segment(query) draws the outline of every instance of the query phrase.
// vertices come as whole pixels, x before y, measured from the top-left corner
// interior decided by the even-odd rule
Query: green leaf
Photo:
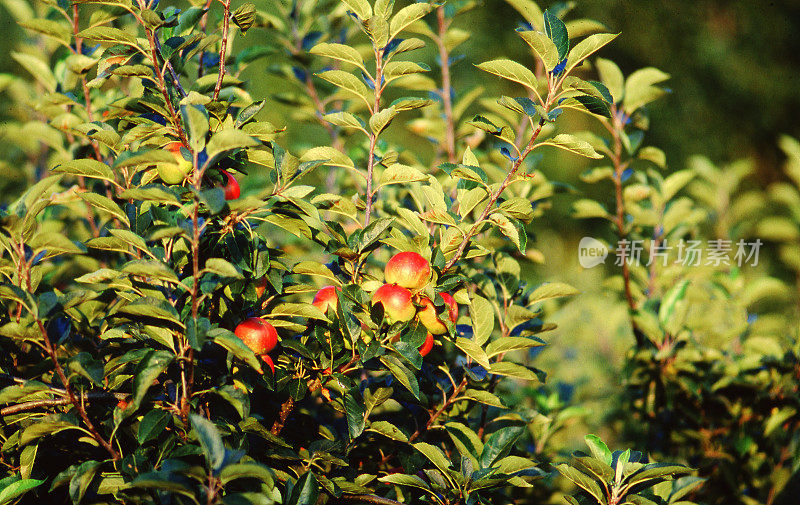
[[[209,131],[209,118],[207,110],[201,105],[181,105],[180,110],[188,134],[190,147],[194,152],[199,153],[204,149],[206,142],[206,137]]]
[[[367,0],[342,0],[349,10],[356,14],[362,22],[368,20],[372,15],[372,10],[371,6]]]
[[[537,4],[531,0],[506,0],[506,2],[519,12],[535,29],[543,29],[543,13]]]
[[[661,301],[658,315],[660,324],[664,326],[669,322],[675,310],[677,303],[684,299],[689,283],[689,280],[683,280],[671,288],[664,296]]]
[[[488,357],[481,346],[474,341],[463,337],[458,337],[455,342],[455,345],[467,355],[484,368],[489,369],[490,365]]]
[[[123,44],[136,47],[136,38],[129,33],[120,29],[106,26],[95,26],[81,31],[76,36],[80,38],[87,39],[103,43]]]
[[[625,110],[629,115],[639,108],[659,98],[664,95],[666,91],[655,85],[669,79],[670,75],[650,66],[633,72],[628,78],[625,84],[624,95],[624,102]]]
[[[371,130],[376,136],[389,125],[398,112],[393,107],[389,107],[371,116],[369,120],[369,125]]]
[[[362,56],[357,50],[347,45],[336,43],[320,43],[312,48],[309,52],[312,54],[318,55],[350,63],[360,68],[366,72]]]
[[[584,60],[615,39],[620,34],[614,34],[604,33],[591,35],[576,44],[574,48],[569,53],[565,71],[565,75],[567,74]]]
[[[137,439],[141,445],[150,440],[158,437],[163,431],[169,423],[171,416],[169,412],[162,410],[151,410],[145,414],[139,424],[137,434]]]
[[[85,192],[83,193],[79,193],[79,197],[90,204],[94,209],[103,211],[111,215],[116,218],[126,226],[130,225],[129,219],[122,209],[112,200],[110,198],[91,192]]]
[[[594,457],[601,461],[610,467],[612,463],[612,454],[605,443],[596,435],[590,434],[585,436],[585,440],[591,451]]]
[[[506,408],[498,397],[488,391],[472,389],[467,389],[459,396],[487,405],[500,408]]]
[[[502,428],[495,431],[490,435],[484,444],[480,459],[481,468],[488,468],[494,465],[496,461],[507,456],[523,432],[524,428],[516,426]]]
[[[393,184],[407,184],[413,182],[419,182],[427,180],[426,175],[416,168],[406,165],[395,163],[384,170],[380,177],[380,184],[381,186]]]
[[[222,277],[237,279],[243,278],[241,271],[235,266],[226,260],[219,258],[211,258],[206,261],[204,270],[213,273]]]
[[[206,149],[209,159],[212,160],[217,156],[232,150],[241,149],[254,146],[259,145],[258,141],[249,135],[240,130],[228,128],[219,131],[213,134],[206,147]]]
[[[559,59],[558,50],[552,40],[543,33],[538,31],[530,31],[517,32],[520,36],[530,47],[543,63],[548,72],[553,70],[559,64]]]
[[[601,58],[596,59],[596,65],[600,79],[607,87],[617,103],[621,102],[624,96],[624,89],[625,83],[624,76],[618,66],[613,62],[609,60]]]
[[[543,284],[536,288],[529,297],[528,304],[530,306],[548,299],[564,297],[569,296],[573,296],[581,292],[569,285],[564,283],[553,282]]]
[[[353,114],[346,112],[337,112],[324,115],[323,119],[334,125],[342,127],[355,128],[367,134],[368,133],[363,122]]]
[[[391,474],[378,478],[378,481],[389,484],[412,487],[421,489],[430,490],[430,486],[423,479],[417,475],[398,474]]]
[[[515,378],[531,381],[544,382],[544,373],[539,371],[534,371],[525,366],[510,362],[496,362],[491,365],[488,370],[490,373]]]
[[[59,173],[65,173],[76,176],[86,177],[115,182],[114,174],[109,166],[101,162],[91,159],[79,159],[64,163],[53,168],[53,171]]]
[[[302,163],[313,161],[324,160],[324,165],[344,167],[343,168],[355,169],[355,166],[353,162],[347,155],[332,147],[324,146],[310,148],[299,158]]]
[[[474,295],[471,300],[470,313],[475,343],[481,346],[487,342],[494,329],[494,310],[491,303],[484,298],[478,295]]]
[[[197,414],[190,414],[190,422],[192,427],[198,438],[209,466],[214,471],[219,471],[225,460],[225,450],[222,438],[216,426],[209,420]]]
[[[555,45],[558,51],[559,60],[563,60],[569,51],[569,36],[565,25],[562,20],[553,14],[548,9],[544,13],[544,24],[545,32]]]
[[[317,73],[316,75],[334,85],[359,97],[370,107],[373,105],[369,99],[370,93],[365,84],[356,76],[348,72],[341,70],[331,70]]]
[[[598,503],[605,503],[604,495],[596,481],[591,477],[565,463],[556,466],[557,470],[565,477],[571,481],[576,485],[589,493],[596,499]]]
[[[313,472],[307,472],[297,481],[293,487],[290,495],[285,505],[315,505],[319,495],[319,486],[317,478]]]
[[[380,360],[389,370],[398,381],[418,399],[420,398],[420,392],[418,382],[414,373],[413,373],[400,362],[399,359],[394,356],[382,356]]]
[[[652,463],[646,465],[636,472],[630,475],[626,479],[626,483],[631,485],[640,484],[649,480],[658,479],[664,479],[675,475],[692,473],[692,469],[682,465],[667,463]]]
[[[390,22],[389,38],[392,39],[396,37],[401,31],[430,12],[434,8],[433,4],[423,3],[414,3],[399,10],[392,18]]]
[[[270,488],[274,487],[274,477],[271,469],[259,463],[253,462],[247,462],[228,465],[220,472],[220,480],[223,486],[234,480],[245,478],[256,479],[266,484]]]
[[[597,218],[612,219],[612,215],[608,212],[602,204],[593,200],[587,199],[581,199],[574,202],[572,206],[573,217],[578,218]]]
[[[532,90],[536,90],[537,84],[537,80],[533,72],[519,63],[508,59],[498,59],[475,65],[480,69],[499,76],[503,78],[520,84]]]
[[[595,159],[599,159],[603,157],[602,155],[597,153],[594,149],[588,142],[581,140],[570,134],[560,134],[537,144],[536,147],[545,146],[552,146],[585,157]]]
[[[366,423],[366,411],[363,398],[357,386],[348,391],[344,396],[344,404],[346,417],[347,421],[348,431],[351,440],[356,439],[364,430]]]
[[[0,493],[0,505],[4,505],[12,503],[15,499],[24,494],[28,491],[40,485],[45,482],[44,480],[32,479],[20,479],[4,487]]]
[[[513,350],[526,349],[533,347],[546,345],[542,341],[537,339],[524,337],[501,337],[489,343],[486,347],[486,353],[490,358]]]
[[[146,354],[138,364],[135,371],[132,383],[133,393],[133,403],[138,407],[143,400],[149,388],[155,381],[173,361],[174,356],[171,352],[163,350],[152,350]]]
[[[208,332],[208,338],[212,339],[213,341],[227,350],[237,358],[243,361],[259,373],[262,373],[262,370],[260,361],[250,348],[238,337],[234,333],[229,330],[221,328],[217,328]]]
[[[414,443],[413,447],[420,452],[436,466],[444,475],[448,475],[448,470],[451,466],[451,462],[445,455],[440,448],[424,442]]]
[[[374,431],[383,435],[393,440],[405,443],[408,442],[408,438],[398,427],[387,421],[375,421],[370,424],[369,431]]]

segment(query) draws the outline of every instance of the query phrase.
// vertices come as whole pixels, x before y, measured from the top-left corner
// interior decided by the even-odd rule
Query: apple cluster
[[[408,322],[416,318],[428,331],[425,342],[419,349],[421,355],[426,356],[434,346],[434,335],[440,335],[447,332],[447,325],[439,318],[434,303],[420,291],[430,282],[431,272],[430,263],[420,254],[413,252],[402,252],[393,256],[386,264],[384,273],[386,282],[373,293],[372,305],[382,304],[386,320],[391,324],[398,322]],[[440,293],[447,308],[447,316],[454,325],[458,316],[458,306],[450,293]]]

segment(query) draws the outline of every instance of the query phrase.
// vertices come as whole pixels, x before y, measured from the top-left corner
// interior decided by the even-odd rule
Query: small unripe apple
[[[423,344],[419,347],[419,351],[422,357],[425,357],[432,349],[434,345],[434,338],[433,334],[429,332],[426,337],[426,339]]]
[[[165,183],[170,185],[181,184],[189,173],[191,172],[192,166],[191,162],[184,160],[178,163],[166,162],[158,163],[156,167],[160,179]]]
[[[267,277],[262,277],[256,281],[255,287],[255,291],[258,298],[261,298],[266,290],[268,283]]]
[[[396,285],[413,290],[417,290],[423,287],[428,283],[431,271],[429,262],[419,254],[415,252],[402,252],[393,256],[387,263],[385,267],[385,279],[387,283]]]
[[[271,324],[258,317],[253,317],[247,319],[238,325],[234,332],[256,355],[263,355],[273,350],[277,344],[277,332]]]
[[[275,373],[275,366],[273,361],[271,357],[267,354],[264,354],[260,356],[263,361],[269,366],[273,374]]]
[[[412,301],[412,293],[403,287],[393,284],[384,284],[374,292],[372,299],[372,304],[374,305],[379,303],[383,306],[386,319],[390,324],[400,321],[409,321],[415,317],[416,309]]]
[[[170,151],[174,159],[174,163],[168,162],[162,162],[157,164],[157,170],[160,178],[167,184],[180,184],[191,171],[193,167],[192,162],[184,158],[181,152],[181,143],[176,141],[167,145],[166,149]]]
[[[438,316],[436,311],[436,307],[430,299],[426,297],[421,297],[420,302],[423,307],[418,313],[419,320],[426,328],[430,332],[436,335],[444,334],[447,330],[446,326]],[[458,306],[451,294],[445,293],[440,293],[443,299],[447,308],[447,316],[454,325],[458,317]]]
[[[329,307],[336,311],[338,306],[338,300],[337,293],[338,289],[334,286],[325,286],[317,292],[312,302],[312,305],[318,308],[324,314],[326,314]]]
[[[227,179],[227,182],[223,189],[224,189],[224,196],[225,200],[233,200],[239,198],[240,194],[240,187],[238,181],[232,175],[227,172],[223,172]]]

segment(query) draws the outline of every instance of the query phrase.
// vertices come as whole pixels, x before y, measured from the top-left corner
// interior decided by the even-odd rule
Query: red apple
[[[234,332],[255,354],[262,355],[267,353],[274,349],[277,344],[277,333],[274,327],[269,323],[260,318],[254,317],[247,319],[238,325]]]
[[[338,306],[338,299],[337,294],[338,288],[334,286],[325,286],[317,292],[312,302],[312,304],[325,314],[327,314],[328,307],[336,311]]]
[[[240,187],[238,181],[232,175],[227,172],[223,172],[227,179],[227,182],[224,188],[224,196],[225,200],[233,200],[239,198],[240,194]]]
[[[267,354],[264,354],[260,356],[263,361],[269,366],[273,374],[275,373],[275,366],[273,361],[271,357]]]
[[[426,297],[421,297],[419,303],[424,306],[418,313],[419,320],[431,333],[438,335],[446,333],[447,327],[437,315],[436,308],[432,301]],[[448,317],[454,325],[458,316],[458,308],[457,304],[451,295],[447,293],[440,293],[443,299],[447,308]]]
[[[417,290],[423,287],[428,283],[431,271],[429,262],[419,254],[415,252],[402,252],[393,256],[387,263],[385,267],[385,279],[387,283],[396,285],[413,290]]]
[[[128,408],[129,404],[130,403],[125,400],[120,400],[117,405],[117,406],[120,410],[124,410]]]
[[[391,284],[384,284],[373,293],[372,300],[373,305],[379,303],[383,306],[386,319],[390,324],[400,321],[409,321],[415,317],[416,309],[412,302],[412,294],[409,290],[397,285]]]
[[[432,333],[427,333],[426,339],[423,344],[419,347],[419,351],[422,357],[425,357],[432,349],[434,345],[434,337]]]

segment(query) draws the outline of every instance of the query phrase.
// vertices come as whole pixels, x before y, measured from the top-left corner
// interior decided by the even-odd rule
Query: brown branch
[[[472,227],[470,229],[460,244],[454,255],[447,263],[443,269],[442,273],[452,268],[464,253],[472,238],[478,231],[483,222],[486,218],[494,209],[494,205],[504,191],[512,181],[513,176],[517,173],[523,162],[530,152],[533,150],[535,141],[541,132],[545,122],[544,118],[541,118],[527,145],[515,162],[514,162],[510,171],[497,189],[491,196],[487,205]]]
[[[87,428],[94,438],[111,456],[114,461],[120,460],[120,455],[100,433],[89,418],[83,403],[75,394],[59,362],[52,344],[50,340],[45,327],[41,320],[37,316],[36,321],[44,341],[45,349],[54,365],[57,374],[64,387],[65,392],[71,404],[75,407]]]
[[[286,420],[292,411],[295,403],[293,398],[291,396],[282,404],[278,419],[276,419],[272,426],[270,431],[273,435],[278,436],[282,430],[285,424]]]
[[[445,42],[446,33],[450,23],[445,17],[444,5],[437,8],[438,34],[436,41],[441,62],[442,85],[441,94],[443,101],[445,120],[445,147],[447,154],[448,161],[452,163],[456,162],[455,137],[455,132],[452,101],[450,68],[448,51]]]
[[[623,147],[621,137],[621,132],[624,127],[618,113],[621,112],[614,107],[612,111],[613,125],[607,129],[613,134],[614,146],[612,160],[614,167],[614,174],[613,181],[615,189],[616,212],[614,221],[617,229],[617,234],[620,241],[625,240],[627,236],[624,219],[625,211],[622,182],[622,176],[629,163],[622,161]],[[627,259],[624,254],[621,258],[624,296],[629,310],[629,320],[636,340],[637,346],[641,347],[644,343],[644,338],[634,318],[637,306],[632,294],[630,269]]]
[[[225,69],[225,57],[227,48],[230,19],[230,0],[219,0],[223,3],[224,9],[224,16],[222,28],[222,36],[219,57],[219,63],[218,76],[212,97],[212,101],[217,101],[219,96],[226,70]]]
[[[177,135],[185,147],[189,148],[189,143],[185,133],[180,119],[173,105],[159,61],[158,54],[158,45],[155,32],[145,26],[143,21],[139,20],[144,27],[150,47],[150,53],[156,78],[156,84],[164,98],[167,109],[170,116],[170,121]]]
[[[409,444],[415,440],[424,432],[430,429],[433,424],[444,412],[451,405],[458,400],[457,395],[465,388],[468,383],[466,376],[465,376],[457,387],[453,391],[449,398],[445,399],[442,405],[432,414],[425,427],[424,430],[418,429],[409,438]]]

